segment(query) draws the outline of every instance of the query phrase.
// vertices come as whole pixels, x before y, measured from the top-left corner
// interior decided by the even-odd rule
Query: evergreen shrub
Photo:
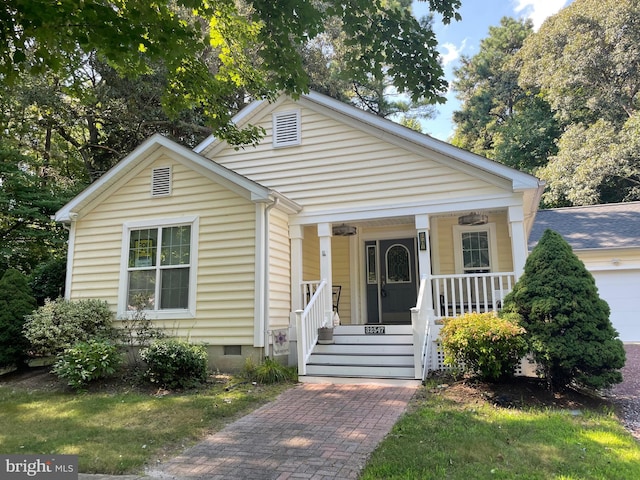
[[[145,375],[152,383],[156,383],[162,387],[171,389],[182,388],[193,388],[206,381],[208,375],[207,366],[207,355],[205,347],[201,345],[194,345],[182,340],[168,339],[160,339],[155,341],[148,346],[140,350],[140,356],[147,366]]]
[[[0,367],[21,366],[27,356],[28,342],[23,333],[23,328],[25,321],[25,316],[32,313],[37,306],[35,299],[32,295],[25,275],[14,269],[8,269],[0,279]]]
[[[547,229],[526,261],[524,272],[504,302],[504,311],[517,313],[522,317],[521,324],[526,329],[528,346],[540,371],[547,379],[551,388],[563,388],[571,386],[590,389],[602,389],[622,381],[621,369],[625,363],[625,353],[623,345],[609,319],[610,311],[608,304],[599,297],[597,288],[593,277],[560,234]]]
[[[106,301],[87,299],[72,301],[58,299],[54,301],[46,301],[44,306],[40,307],[25,319],[24,334],[29,341],[32,355],[58,355],[78,342],[87,341],[91,339],[109,339],[114,337],[115,333],[112,323],[114,315]]]
[[[516,367],[526,352],[526,343],[524,339],[525,330],[517,323],[517,315],[509,318],[500,318],[494,312],[482,313],[466,313],[459,317],[446,319],[440,333],[440,338],[445,356],[445,363],[458,366],[464,371],[478,375],[488,381],[498,381],[513,375]]]

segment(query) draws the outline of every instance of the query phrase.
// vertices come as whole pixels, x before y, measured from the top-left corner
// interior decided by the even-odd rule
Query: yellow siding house
[[[256,101],[235,116],[236,124],[261,126],[266,133],[257,146],[237,149],[211,136],[192,151],[158,135],[150,138],[56,214],[56,220],[70,226],[66,296],[71,299],[96,298],[107,300],[120,319],[130,314],[133,297],[141,293],[149,299],[147,315],[173,335],[208,345],[212,367],[224,369],[241,367],[245,357],[275,356],[298,366],[301,381],[334,381],[338,378],[419,380],[439,361],[434,347],[440,318],[475,310],[496,310],[521,273],[527,256],[527,239],[544,186],[535,178],[313,92],[294,101],[285,96],[274,102]],[[330,327],[330,338],[319,337],[319,327]]]

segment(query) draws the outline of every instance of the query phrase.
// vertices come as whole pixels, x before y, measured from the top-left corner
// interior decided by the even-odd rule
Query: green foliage
[[[499,26],[490,27],[488,37],[482,40],[479,53],[472,57],[462,57],[462,66],[454,71],[456,79],[453,84],[463,107],[453,115],[456,126],[454,142],[458,146],[516,168],[531,172],[547,162],[547,157],[557,151],[554,141],[560,134],[557,122],[552,115],[548,104],[538,96],[536,88],[526,90],[517,85],[520,66],[515,58],[526,39],[533,34],[532,22],[503,17]]]
[[[558,233],[547,230],[529,256],[526,262],[524,272],[511,293],[505,298],[504,311],[521,315],[523,327],[527,330],[527,342],[536,362],[553,387],[562,388],[572,385],[593,389],[605,388],[622,381],[621,369],[625,362],[625,351],[609,318],[610,311],[607,303],[599,297],[595,281],[584,265],[575,255],[568,244]]]
[[[0,367],[15,365],[19,366],[26,357],[28,343],[22,331],[25,321],[25,316],[33,312],[37,305],[35,299],[32,295],[25,276],[17,270],[9,269],[4,274],[0,280]]]
[[[191,388],[202,384],[207,379],[207,355],[205,347],[201,345],[192,345],[185,341],[170,339],[161,339],[153,342],[150,346],[143,348],[140,352],[140,356],[147,365],[146,377],[152,382],[166,388]]]
[[[522,66],[519,83],[523,88],[538,90],[551,106],[556,118],[564,125],[568,125],[559,141],[559,153],[549,159],[549,164],[539,175],[550,187],[543,199],[548,206],[578,205],[640,200],[640,156],[637,139],[640,98],[637,82],[640,60],[640,4],[634,0],[581,0],[573,3],[546,21],[537,33],[530,36],[519,53],[519,60]]]
[[[114,315],[106,302],[94,299],[89,299],[73,301],[59,299],[54,301],[46,301],[44,305],[26,317],[26,322],[24,326],[24,334],[30,343],[30,353],[34,355],[57,355],[78,342],[101,338],[113,338],[114,332],[112,325]]]
[[[0,206],[0,269],[15,268],[28,273],[39,264],[50,259],[52,252],[64,252],[66,233],[62,227],[51,220],[51,216],[62,206],[69,197],[68,192],[58,184],[48,183],[29,168],[31,163],[29,158],[8,147],[4,137],[0,142]]]
[[[250,380],[262,384],[271,384],[285,382],[293,382],[297,381],[297,369],[294,367],[288,367],[269,357],[266,357],[263,362],[257,365],[251,358],[246,358],[243,370],[243,375]]]
[[[450,365],[459,365],[467,371],[478,374],[484,379],[494,381],[500,380],[513,375],[515,368],[526,352],[526,343],[524,339],[525,330],[517,323],[517,315],[509,318],[501,318],[491,311],[487,313],[469,313],[458,317],[446,319],[440,333],[440,338],[445,355],[445,362]]]
[[[29,274],[29,284],[39,305],[44,305],[46,299],[55,299],[64,297],[64,292],[66,277],[66,258],[62,257],[57,257],[39,265]]]
[[[149,304],[149,298],[145,295],[139,294],[134,297],[133,301],[133,305],[130,306],[131,312],[121,323],[120,336],[124,345],[127,349],[130,363],[134,365],[139,365],[139,355],[135,353],[143,348],[148,347],[153,341],[164,337],[164,332],[160,329],[154,326],[152,321],[146,316],[146,309]]]
[[[122,362],[122,358],[117,346],[106,340],[90,340],[86,342],[78,342],[72,347],[65,349],[58,359],[53,368],[53,373],[67,381],[70,386],[77,390],[83,389],[90,382],[108,377],[116,373]]]
[[[398,91],[407,92],[415,99],[426,98],[441,102],[446,87],[432,29],[422,27],[407,8],[398,8],[399,2],[361,0],[314,2],[303,0],[284,2],[257,0],[248,3],[223,0],[212,2],[185,0],[170,2],[149,2],[145,0],[128,0],[119,3],[94,0],[43,3],[34,8],[21,0],[8,0],[0,6],[0,24],[5,25],[0,36],[0,76],[11,82],[24,73],[37,77],[49,72],[59,75],[67,86],[91,51],[124,76],[147,74],[159,63],[166,69],[166,82],[162,98],[163,106],[173,117],[186,110],[198,109],[208,119],[216,136],[237,144],[255,143],[262,130],[250,125],[240,129],[231,122],[237,97],[272,98],[282,91],[296,96],[308,89],[308,80],[299,53],[300,48],[323,30],[325,19],[336,17],[342,22],[347,44],[356,48],[346,53],[349,77],[357,81],[387,73]],[[429,0],[430,9],[441,14],[444,23],[460,18],[456,11],[460,4],[460,0]]]

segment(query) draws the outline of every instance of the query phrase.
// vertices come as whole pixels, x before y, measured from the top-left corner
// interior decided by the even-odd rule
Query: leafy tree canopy
[[[472,57],[463,56],[461,60],[462,65],[454,71],[455,79],[453,86],[462,104],[461,110],[454,113],[456,128],[453,141],[456,145],[513,167],[532,172],[541,165],[545,164],[549,154],[556,152],[554,139],[560,132],[546,102],[535,95],[537,91],[526,91],[518,85],[519,65],[515,59],[526,38],[533,34],[533,26],[531,20],[519,20],[503,17],[499,26],[490,27],[488,37],[482,40],[479,53]]]
[[[537,33],[528,37],[519,55],[522,66],[519,82],[523,88],[539,89],[543,98],[549,102],[556,116],[566,127],[559,142],[557,155],[551,156],[548,165],[538,173],[550,185],[543,200],[550,206],[593,204],[636,200],[640,199],[640,154],[638,148],[638,120],[640,100],[640,4],[636,0],[575,0],[571,5],[546,21]]]
[[[233,0],[183,0],[152,2],[145,0],[68,0],[60,2],[25,0],[7,0],[0,7],[0,74],[5,81],[15,80],[23,71],[37,76],[49,71],[60,72],[62,78],[70,77],[92,52],[122,75],[137,75],[151,73],[153,64],[162,63],[167,70],[167,85],[163,97],[163,107],[173,114],[196,107],[200,108],[218,136],[237,144],[254,142],[261,133],[255,126],[240,131],[230,123],[234,110],[227,100],[240,90],[255,98],[270,98],[283,91],[296,96],[309,87],[299,51],[303,44],[321,33],[326,18],[335,17],[341,20],[347,46],[358,46],[345,52],[350,78],[358,82],[389,75],[398,91],[408,92],[413,99],[442,100],[446,85],[435,48],[437,43],[432,29],[420,24],[406,8],[398,8],[398,3],[381,0],[359,0],[315,2],[311,0],[289,0],[282,2],[259,0],[245,3]],[[431,9],[441,14],[445,23],[458,18],[459,0],[428,0]]]

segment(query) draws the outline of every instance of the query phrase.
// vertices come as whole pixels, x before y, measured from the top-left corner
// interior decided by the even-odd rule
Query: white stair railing
[[[313,349],[318,339],[318,329],[326,324],[331,317],[331,312],[327,315],[326,309],[328,290],[326,281],[322,281],[314,290],[304,310],[297,310],[295,313],[296,319],[298,354],[298,375],[306,375],[306,366]]]
[[[414,343],[414,356],[415,378],[425,380],[429,365],[429,335],[429,322],[427,305],[425,305],[425,294],[428,283],[428,279],[421,279],[417,300],[415,307],[411,309],[411,319]]]

